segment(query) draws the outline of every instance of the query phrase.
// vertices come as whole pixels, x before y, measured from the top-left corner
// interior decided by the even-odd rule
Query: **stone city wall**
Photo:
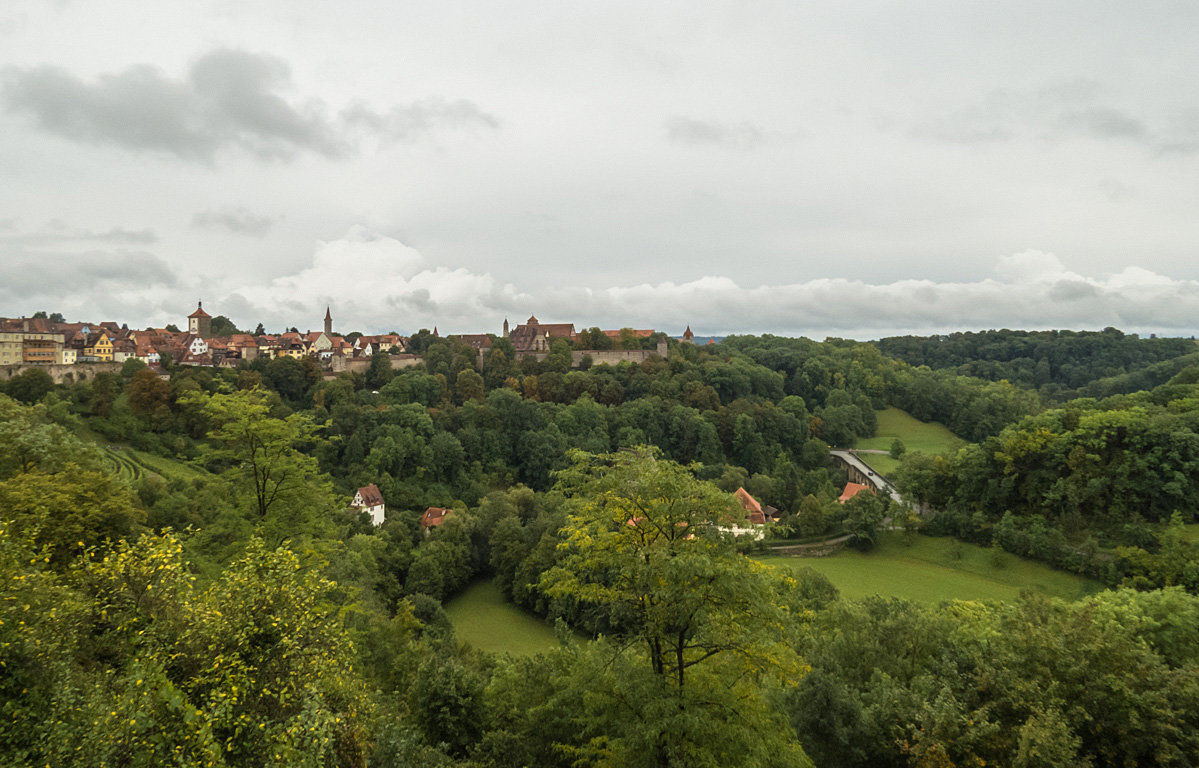
[[[45,371],[56,384],[85,380],[94,378],[96,374],[103,372],[114,373],[120,373],[124,363],[108,362],[86,362],[88,363],[43,365],[14,365],[0,366],[0,380],[8,380],[26,370],[37,369]]]

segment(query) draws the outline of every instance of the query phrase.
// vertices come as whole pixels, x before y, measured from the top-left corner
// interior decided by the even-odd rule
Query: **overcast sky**
[[[159,325],[182,322],[197,302],[243,326],[318,328],[328,303],[340,331],[498,331],[503,319],[683,331],[856,337],[993,328],[1103,328],[1191,336],[1199,331],[1199,2],[925,2],[484,2],[3,0],[0,20],[0,316],[57,310],[73,318]]]

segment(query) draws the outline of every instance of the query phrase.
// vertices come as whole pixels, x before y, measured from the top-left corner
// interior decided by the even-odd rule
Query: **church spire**
[[[324,320],[324,334],[327,336],[332,336],[332,320],[330,308],[327,304],[326,314]]]

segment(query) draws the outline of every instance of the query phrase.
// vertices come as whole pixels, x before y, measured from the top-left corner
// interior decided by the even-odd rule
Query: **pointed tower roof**
[[[526,324],[529,325],[536,325],[540,323],[535,316],[531,315]]]
[[[683,339],[690,340],[694,339],[694,334],[688,325],[683,335]]]
[[[202,309],[202,301],[198,301],[198,307],[193,313],[188,316],[190,318],[195,318],[199,317],[203,318],[212,317]]]
[[[433,330],[433,334],[436,338],[437,337],[439,336],[437,327],[436,324]]]
[[[332,320],[331,316],[330,307],[327,305],[326,315],[324,319],[327,320]]]

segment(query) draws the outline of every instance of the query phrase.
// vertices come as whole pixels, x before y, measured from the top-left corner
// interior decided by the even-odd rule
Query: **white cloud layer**
[[[413,332],[435,326],[442,332],[498,332],[504,318],[515,324],[535,313],[543,322],[572,322],[577,326],[656,328],[678,336],[688,324],[699,334],[766,333],[823,338],[830,335],[864,339],[909,333],[924,334],[1003,327],[1025,329],[1095,329],[1112,326],[1131,332],[1192,336],[1199,330],[1199,281],[1177,279],[1132,265],[1110,275],[1084,275],[1067,269],[1055,254],[1030,250],[997,258],[993,276],[971,282],[941,282],[923,279],[877,283],[845,278],[746,286],[727,276],[708,276],[683,282],[525,290],[485,272],[438,264],[396,239],[356,225],[342,238],[316,244],[309,266],[257,286],[215,285],[192,278],[178,278],[159,257],[143,252],[30,253],[0,264],[0,301],[27,314],[40,309],[78,314],[81,319],[115,320],[136,325],[178,323],[201,297],[211,313],[229,315],[239,326],[319,328],[326,306],[331,306],[337,330]],[[81,280],[103,289],[104,300],[89,305],[74,299],[63,302],[62,286]]]
[[[236,290],[231,303],[279,325],[305,327],[305,321],[315,327],[326,306],[333,306],[340,329],[415,331],[424,325],[464,330],[518,303],[516,289],[495,280],[490,274],[476,274],[465,269],[432,265],[416,250],[395,239],[377,234],[363,227],[354,227],[341,239],[317,244],[311,265],[293,275],[278,277],[266,285]]]

